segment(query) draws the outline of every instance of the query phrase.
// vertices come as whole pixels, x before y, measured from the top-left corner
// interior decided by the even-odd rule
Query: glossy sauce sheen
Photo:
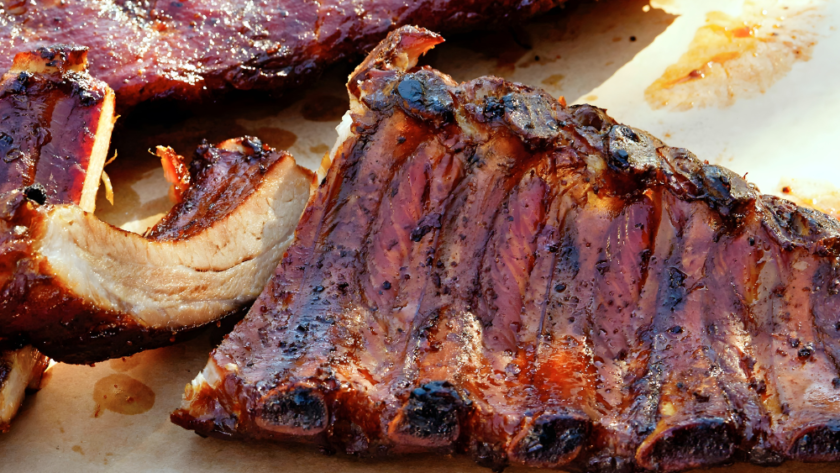
[[[41,202],[50,204],[79,203],[107,88],[105,84],[92,78],[87,73],[63,70],[64,63],[79,62],[78,58],[66,57],[85,53],[79,49],[41,49],[33,54],[59,70],[49,73],[35,73],[27,71],[5,73],[0,87],[0,180],[0,194],[28,186],[36,186]]]
[[[388,0],[302,2],[296,0],[266,1],[197,0],[193,1],[38,0],[33,2],[12,2],[0,7],[0,37],[9,39],[0,43],[0,70],[8,68],[16,52],[58,44],[74,44],[90,48],[91,75],[110,84],[117,94],[119,107],[128,107],[152,98],[172,96],[181,99],[193,99],[221,89],[280,89],[297,86],[317,75],[329,64],[367,52],[391,30],[401,25],[415,24],[441,31],[460,30],[492,23],[505,24],[545,11],[562,4],[564,0],[469,2],[446,0],[426,0],[411,2]]]
[[[173,422],[209,436],[303,441],[364,456],[416,451],[467,452],[481,464],[498,469],[510,464],[588,471],[675,471],[739,460],[771,465],[787,460],[840,461],[840,378],[835,361],[840,354],[838,221],[757,191],[725,168],[703,164],[686,150],[671,148],[644,132],[617,123],[601,110],[589,106],[565,107],[541,91],[493,77],[458,84],[434,69],[410,69],[405,61],[433,47],[441,38],[423,30],[404,28],[390,35],[350,77],[349,91],[361,103],[354,109],[353,135],[341,145],[328,174],[303,216],[293,243],[272,280],[244,320],[211,355],[210,367],[218,367],[221,380],[188,388],[184,407],[172,415]]]

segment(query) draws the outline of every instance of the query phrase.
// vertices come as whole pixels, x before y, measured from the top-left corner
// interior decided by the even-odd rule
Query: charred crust
[[[653,470],[676,471],[693,468],[716,465],[730,460],[735,453],[735,444],[737,440],[731,424],[722,419],[713,418],[692,420],[689,424],[671,428],[659,434],[647,448],[640,449],[637,455],[637,460],[641,466]]]
[[[530,144],[542,144],[553,140],[558,134],[560,128],[554,110],[555,101],[542,92],[525,88],[515,93],[509,93],[501,97],[501,101],[504,105],[504,119],[508,126]]]
[[[43,185],[39,184],[34,184],[23,188],[23,194],[29,201],[39,205],[45,205],[47,200],[47,192]]]
[[[791,458],[795,460],[807,462],[830,462],[840,460],[840,422],[834,421],[821,425],[813,426],[799,433],[791,443],[788,453]]]
[[[264,427],[273,430],[293,432],[306,435],[320,432],[325,428],[328,422],[328,409],[323,394],[310,387],[299,386],[289,389],[282,388],[271,392],[260,400],[257,414],[261,420]]]
[[[42,59],[46,60],[46,66],[56,68],[62,73],[66,72],[71,66],[86,65],[88,49],[87,47],[60,44],[54,46],[38,48],[35,53]]]
[[[242,146],[243,150],[232,150],[216,147],[205,141],[197,147],[189,167],[189,185],[182,197],[182,202],[178,204],[154,226],[146,232],[145,237],[160,241],[182,239],[196,234],[230,214],[256,191],[264,175],[286,158],[293,159],[285,152],[277,151],[264,145],[257,137],[245,136],[230,141]]]
[[[588,443],[591,430],[591,420],[584,415],[556,414],[540,415],[523,433],[512,447],[510,451],[510,458],[522,464],[535,467],[559,467],[573,460],[577,455]]]
[[[397,433],[401,436],[415,439],[420,443],[432,446],[441,446],[450,444],[458,438],[460,431],[460,422],[466,403],[451,383],[447,381],[432,381],[414,389],[410,392],[408,401],[402,410],[402,417],[397,427]]]
[[[422,70],[415,73],[406,74],[397,84],[393,91],[401,108],[408,114],[424,121],[430,121],[439,126],[444,123],[451,120],[454,113],[454,102],[448,87],[438,75],[426,70]]]

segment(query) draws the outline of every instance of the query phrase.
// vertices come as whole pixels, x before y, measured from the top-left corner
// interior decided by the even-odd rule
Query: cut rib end
[[[715,465],[729,460],[734,455],[736,441],[731,425],[719,418],[700,418],[681,422],[656,431],[642,443],[636,454],[637,464],[646,469],[668,472]]]
[[[573,413],[564,413],[560,414],[544,414],[539,416],[514,439],[508,450],[509,461],[533,467],[546,468],[553,468],[562,466],[573,460],[587,443],[591,429],[591,421],[587,415]]]
[[[274,390],[265,395],[259,402],[257,410],[256,422],[261,428],[277,433],[293,435],[314,435],[323,431],[328,423],[328,410],[326,401],[322,393],[311,387],[299,385],[290,387],[286,386]]]
[[[410,393],[408,401],[390,424],[389,433],[397,444],[427,447],[441,447],[453,444],[460,434],[460,420],[464,406],[464,402],[460,395],[448,381],[434,381],[425,384],[415,389]]]
[[[801,430],[794,438],[788,451],[791,458],[795,460],[806,462],[832,462],[840,460],[840,422],[832,422],[827,424],[817,425],[813,425]]]

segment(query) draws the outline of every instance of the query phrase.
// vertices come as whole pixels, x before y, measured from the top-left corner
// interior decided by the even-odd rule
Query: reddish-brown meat
[[[37,205],[27,192],[13,191],[0,196],[0,262],[8,271],[0,274],[0,336],[27,340],[52,358],[69,363],[91,363],[173,343],[194,332],[198,328],[239,310],[257,297],[288,245],[314,182],[314,174],[296,165],[291,155],[273,150],[253,137],[228,140],[217,146],[200,145],[190,167],[190,185],[183,195],[183,200],[143,237],[111,227],[74,206]]]
[[[0,79],[0,157],[0,196],[22,193],[36,201],[58,205],[71,204],[92,212],[114,120],[114,94],[107,85],[87,75],[86,49],[70,47],[54,47],[16,55],[12,69]],[[22,346],[22,341],[16,337],[0,339],[0,431],[7,431],[27,389],[38,389],[48,359],[32,346]],[[14,274],[18,261],[16,257],[21,249],[18,238],[25,229],[0,222],[0,280],[5,284]]]
[[[134,0],[80,0],[27,2],[14,0],[0,6],[0,70],[8,69],[15,53],[63,43],[90,47],[91,75],[106,82],[116,91],[121,108],[156,97],[196,98],[221,89],[281,89],[298,86],[318,75],[325,67],[342,59],[366,53],[391,30],[401,25],[415,24],[442,31],[460,30],[491,24],[507,24],[561,5],[565,0],[510,0],[482,1],[424,0],[408,2],[397,0],[258,1],[204,0],[178,1]]]
[[[268,286],[246,317],[213,353],[206,368],[186,390],[183,407],[172,415],[173,422],[202,434],[230,438],[296,440],[364,456],[417,451],[468,451],[479,463],[496,468],[511,464],[589,471],[674,471],[738,460],[772,465],[787,460],[840,461],[840,378],[836,361],[840,355],[840,222],[764,194],[727,169],[702,163],[686,150],[668,147],[645,132],[617,123],[592,106],[565,107],[541,91],[490,77],[459,84],[431,68],[414,69],[418,56],[442,40],[423,29],[403,28],[390,35],[350,77],[352,126],[335,151],[331,168],[296,229],[296,238]]]

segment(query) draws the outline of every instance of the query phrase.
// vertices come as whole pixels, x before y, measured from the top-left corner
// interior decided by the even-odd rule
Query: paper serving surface
[[[604,108],[619,121],[649,131],[671,145],[686,147],[706,161],[724,165],[744,175],[764,192],[778,194],[833,213],[840,208],[840,155],[834,139],[840,127],[840,60],[840,2],[793,0],[666,0],[603,0],[569,7],[536,20],[523,28],[452,37],[423,60],[460,81],[491,74],[539,87],[572,103],[588,102]],[[416,455],[379,461],[363,461],[341,455],[325,456],[312,447],[204,439],[169,422],[168,414],[179,405],[184,386],[201,370],[213,345],[221,339],[220,329],[213,328],[193,341],[91,366],[53,365],[43,390],[27,399],[10,432],[0,437],[0,471],[123,472],[331,471],[352,472],[488,472],[467,458]],[[270,100],[223,104],[189,112],[177,109],[134,114],[119,124],[113,140],[119,159],[106,168],[116,190],[113,207],[100,195],[96,213],[107,222],[140,233],[170,208],[159,160],[146,151],[157,145],[171,146],[188,156],[203,137],[213,142],[245,134],[256,135],[273,146],[289,150],[302,165],[315,169],[335,140],[335,128],[348,105],[343,81],[353,65],[339,66],[291,102]],[[775,472],[837,472],[839,466],[788,464]],[[742,464],[708,471],[738,473],[770,471]],[[763,41],[769,31],[775,40]]]

